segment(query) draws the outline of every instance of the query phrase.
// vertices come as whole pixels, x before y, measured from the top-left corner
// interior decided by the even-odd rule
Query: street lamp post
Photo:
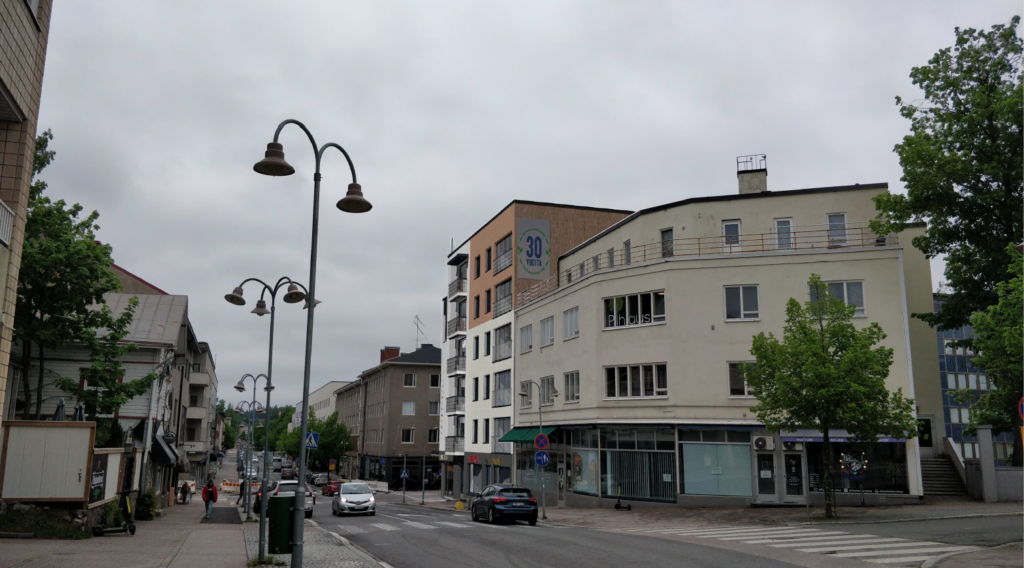
[[[251,312],[261,317],[270,313],[270,324],[267,375],[262,375],[266,381],[264,389],[267,393],[266,406],[269,412],[271,392],[274,388],[272,381],[274,331],[275,327],[276,295],[281,288],[287,285],[287,290],[282,299],[287,303],[297,303],[307,298],[305,288],[287,277],[281,277],[273,287],[258,279],[252,278],[246,279],[236,287],[232,293],[225,295],[227,301],[235,305],[245,305],[243,294],[243,287],[249,282],[256,282],[263,286],[256,308]],[[265,559],[265,534],[268,499],[261,499],[260,522],[258,552],[258,562],[263,563]],[[265,439],[263,457],[263,471],[261,487],[268,487],[269,475],[266,465],[269,461],[269,414],[265,432]],[[244,376],[234,388],[240,392],[245,392]],[[268,292],[272,301],[268,311],[264,297]],[[253,378],[255,398],[256,379]]]
[[[524,398],[530,396],[530,387],[536,386],[539,394],[538,399],[539,427],[540,433],[543,433],[543,424],[542,411],[543,401],[539,400],[544,390],[542,385],[533,380],[528,379],[521,381],[522,388],[519,394]],[[541,468],[539,478],[540,476],[541,498],[542,514],[541,518],[547,521],[546,512],[546,504],[544,480],[544,472]],[[560,395],[552,383],[550,396],[553,398]]]
[[[255,399],[255,387],[252,402],[246,401],[242,401],[237,406],[235,410],[241,413],[244,407],[248,408],[250,413],[250,422],[247,435],[246,448],[247,448],[246,463],[243,468],[243,478],[245,486],[245,494],[244,501],[247,520],[251,520],[251,510],[250,506],[251,486],[249,482],[248,469],[251,463],[251,457],[253,453],[254,442],[253,438],[254,434],[254,426],[256,410],[262,407]],[[252,376],[246,374],[241,380]],[[260,376],[265,378],[265,374]],[[253,379],[255,384],[255,377]]]
[[[272,176],[285,176],[293,174],[296,170],[284,160],[283,145],[278,142],[281,131],[287,124],[294,124],[305,132],[314,150],[315,161],[311,248],[310,255],[310,272],[307,302],[309,306],[307,322],[303,379],[303,395],[301,411],[301,438],[303,445],[307,436],[309,391],[315,306],[317,302],[315,293],[320,184],[321,179],[320,166],[323,154],[329,148],[334,147],[343,154],[349,166],[352,177],[346,196],[337,202],[337,207],[343,212],[362,213],[369,211],[373,206],[363,196],[356,177],[354,166],[347,152],[338,144],[330,142],[318,147],[313,136],[305,125],[295,119],[288,119],[281,122],[275,131],[273,142],[268,144],[264,159],[256,163],[253,168],[257,173]],[[303,560],[304,507],[305,491],[296,490],[295,494],[293,539],[291,561],[291,568],[301,568]],[[304,453],[300,451],[299,480],[305,480],[306,460]]]

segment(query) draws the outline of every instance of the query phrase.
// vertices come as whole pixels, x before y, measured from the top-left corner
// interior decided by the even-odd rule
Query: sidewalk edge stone
[[[979,551],[978,548],[974,550],[958,551],[946,553],[929,559],[925,561],[921,564],[920,568],[935,568],[939,563],[948,558],[959,555],[975,553]],[[993,550],[1016,545],[1016,542],[1014,542],[987,548],[989,550]],[[987,550],[984,547],[980,550]]]

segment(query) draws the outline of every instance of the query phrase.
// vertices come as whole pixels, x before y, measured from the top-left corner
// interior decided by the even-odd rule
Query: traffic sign
[[[1019,402],[1018,411],[1022,419],[1024,419],[1024,397],[1023,396]]]
[[[334,458],[330,459],[329,460],[329,465],[334,465],[337,463],[336,459],[332,459]]]
[[[383,458],[383,457],[379,459],[379,464],[381,465],[385,465],[386,463],[386,458]]]
[[[308,431],[305,443],[305,449],[316,449],[318,446],[318,441],[319,433],[309,432]]]
[[[400,478],[404,480],[409,479],[409,471],[406,469],[402,469],[400,473]]]
[[[534,444],[537,449],[542,450],[546,450],[549,445],[550,441],[548,436],[542,433],[540,433],[535,436],[534,440]]]
[[[550,463],[550,455],[545,451],[541,450],[536,452],[535,459],[537,465],[544,467]]]

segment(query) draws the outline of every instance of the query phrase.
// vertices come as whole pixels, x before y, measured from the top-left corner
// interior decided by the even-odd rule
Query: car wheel
[[[305,511],[305,518],[307,518],[307,519],[312,517],[312,511]]]
[[[530,518],[528,521],[529,526],[536,526],[537,522],[537,518]]]
[[[497,520],[497,519],[492,508],[488,508],[487,513],[487,522],[490,524],[496,524]]]
[[[478,518],[475,507],[471,507],[471,512],[470,510],[471,515],[471,519],[473,522],[477,522]]]

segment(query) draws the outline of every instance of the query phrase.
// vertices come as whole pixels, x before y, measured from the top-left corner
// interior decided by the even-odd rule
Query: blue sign
[[[406,469],[402,469],[400,473],[400,478],[404,480],[409,478],[409,471]]]
[[[309,432],[306,439],[305,444],[305,449],[316,449],[318,446],[318,441],[319,433]]]
[[[383,458],[383,457],[379,459],[379,464],[381,465],[385,465],[386,463],[386,458]]]
[[[535,459],[536,464],[542,467],[547,466],[550,462],[550,458],[549,454],[545,451],[541,450],[536,452]]]

